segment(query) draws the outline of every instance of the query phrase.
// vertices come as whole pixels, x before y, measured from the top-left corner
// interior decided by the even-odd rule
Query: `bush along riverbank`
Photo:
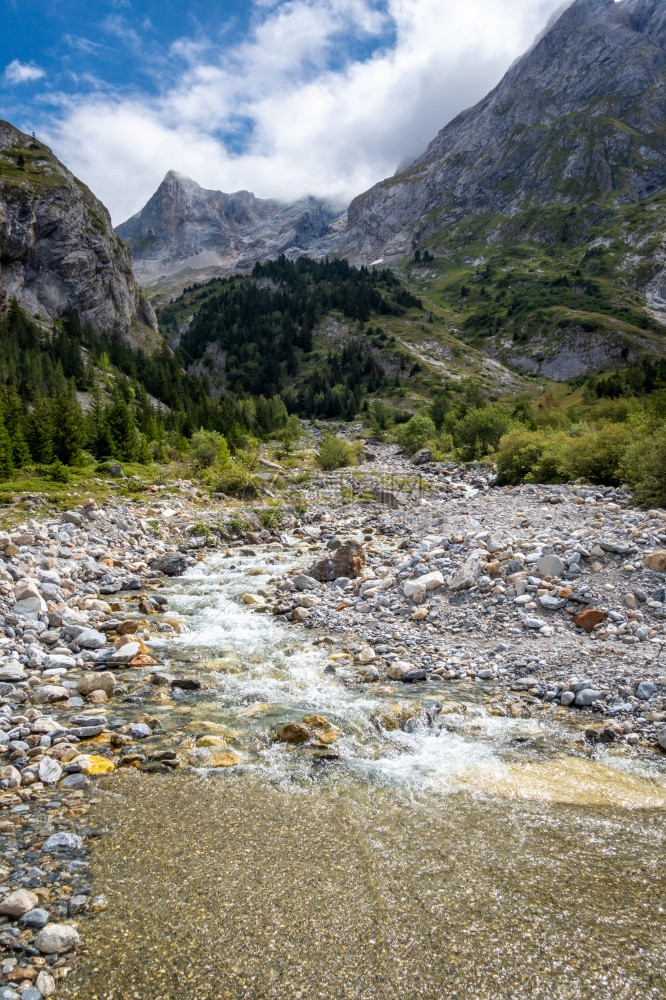
[[[92,498],[52,518],[31,519],[0,535],[0,940],[2,950],[0,1000],[40,1000],[73,972],[86,941],[86,921],[106,906],[91,881],[88,864],[98,830],[85,822],[99,782],[113,782],[118,769],[167,773],[183,767],[236,768],[244,758],[259,762],[265,750],[306,755],[314,766],[344,767],[345,733],[320,714],[267,720],[259,738],[239,753],[232,737],[174,732],[166,720],[187,699],[215,699],[215,673],[170,653],[185,625],[169,608],[169,586],[213,551],[247,577],[247,589],[236,596],[244,615],[272,615],[281,627],[329,656],[322,656],[321,683],[382,692],[399,707],[372,720],[375,730],[446,725],[451,704],[461,692],[500,719],[546,719],[571,728],[575,752],[592,758],[603,748],[661,766],[666,745],[666,511],[637,509],[630,494],[611,487],[526,485],[499,487],[488,469],[431,463],[423,451],[408,461],[394,446],[374,445],[361,467],[313,472],[298,488],[299,502],[280,508],[231,507],[164,490],[136,499],[97,504]]]

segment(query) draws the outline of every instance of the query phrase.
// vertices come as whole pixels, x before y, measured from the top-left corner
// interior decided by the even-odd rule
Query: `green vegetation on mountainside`
[[[256,267],[251,277],[234,276],[187,289],[176,301],[157,309],[161,330],[189,360],[191,370],[204,371],[223,393],[280,395],[289,411],[300,416],[351,419],[364,408],[368,397],[380,397],[407,403],[425,402],[442,383],[442,373],[405,343],[408,336],[446,339],[420,302],[391,271],[352,267],[346,260],[316,261],[304,257],[292,262],[283,257]],[[459,379],[472,371],[460,363]]]
[[[404,276],[426,303],[439,310],[457,336],[510,365],[562,379],[650,354],[666,355],[666,327],[647,307],[644,290],[659,269],[659,250],[666,227],[666,194],[632,206],[558,205],[530,208],[514,216],[470,217],[437,233],[424,244],[435,259],[424,265],[420,248],[418,258],[405,264]]]

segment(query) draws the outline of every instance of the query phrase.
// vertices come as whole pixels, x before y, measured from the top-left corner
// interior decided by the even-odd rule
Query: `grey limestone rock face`
[[[90,323],[96,331],[116,329],[133,344],[146,344],[156,335],[157,325],[152,307],[138,289],[133,273],[131,251],[114,232],[108,212],[99,200],[59,162],[48,147],[5,122],[0,122],[0,308],[14,298],[28,312],[48,321],[59,318],[73,307],[79,313],[82,323]],[[24,165],[18,168],[20,156]]]
[[[341,211],[321,199],[309,197],[290,204],[256,198],[251,192],[241,191],[231,194],[203,188],[192,179],[170,170],[153,196],[137,214],[117,227],[117,232],[134,251],[136,274],[143,283],[149,284],[162,277],[192,270],[211,274],[244,267],[251,268],[256,261],[284,253],[299,254],[309,250],[320,241],[331,237],[330,227]]]
[[[417,241],[469,214],[514,213],[531,205],[596,201],[611,197],[631,204],[658,192],[666,182],[666,158],[664,154],[663,110],[666,105],[666,8],[662,0],[576,0],[482,102],[461,114],[443,128],[421,157],[404,171],[384,181],[356,199],[349,208],[347,230],[341,250],[367,259],[407,253]]]

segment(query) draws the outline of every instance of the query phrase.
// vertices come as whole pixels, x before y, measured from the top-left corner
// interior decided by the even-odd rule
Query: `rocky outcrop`
[[[418,241],[468,215],[492,216],[499,212],[511,216],[521,209],[548,204],[613,199],[631,204],[659,192],[666,183],[665,139],[663,110],[666,105],[666,8],[662,0],[576,0],[526,55],[511,68],[495,90],[473,108],[459,115],[439,133],[423,155],[407,170],[379,184],[355,200],[349,208],[347,229],[340,251],[370,260],[409,252]]]
[[[152,308],[138,289],[133,275],[131,251],[114,233],[108,212],[98,199],[58,161],[48,147],[5,122],[0,122],[0,309],[14,297],[26,311],[45,320],[57,319],[71,308],[78,310],[83,323],[89,323],[98,331],[116,329],[133,344],[144,344],[156,334],[157,324]]]
[[[133,249],[135,261],[135,272],[140,281],[146,284],[184,272],[201,272],[202,277],[242,268],[251,268],[256,261],[276,256],[281,253],[300,254],[317,246],[317,252],[324,252],[334,244],[335,232],[329,228],[340,212],[322,200],[308,197],[288,205],[272,200],[260,200],[247,190],[231,194],[205,189],[189,178],[174,171],[169,171],[155,193],[141,211],[117,228],[117,232]]]

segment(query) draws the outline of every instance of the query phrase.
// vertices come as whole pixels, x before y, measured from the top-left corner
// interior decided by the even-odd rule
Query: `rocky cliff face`
[[[440,132],[423,155],[406,171],[375,186],[352,203],[341,251],[370,260],[405,253],[419,240],[468,215],[513,214],[529,206],[613,199],[631,203],[659,192],[666,183],[666,77],[666,4],[661,0],[576,0],[532,49],[511,68],[495,90],[474,108],[461,114]]]
[[[47,320],[58,318],[72,307],[97,330],[119,330],[124,337],[136,344],[144,344],[156,334],[157,324],[153,310],[138,289],[133,275],[131,251],[114,233],[108,212],[98,199],[59,162],[46,146],[5,122],[0,122],[0,309],[14,296],[29,313]]]
[[[174,171],[169,171],[156,192],[142,210],[117,228],[117,232],[133,249],[136,276],[145,284],[184,272],[219,273],[239,267],[252,266],[255,261],[283,253],[303,253],[322,240],[325,246],[330,225],[340,212],[321,200],[309,197],[287,206],[276,201],[257,199],[251,192],[243,191],[232,194],[204,189],[192,180]]]

